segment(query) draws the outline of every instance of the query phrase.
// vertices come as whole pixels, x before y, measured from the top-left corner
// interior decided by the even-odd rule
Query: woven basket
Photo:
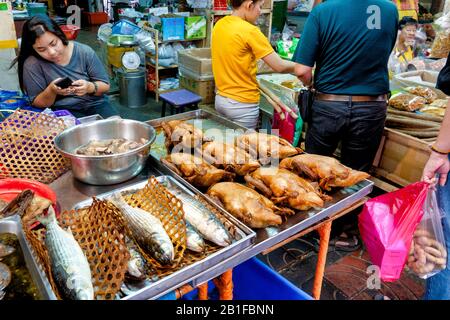
[[[70,160],[62,156],[54,147],[53,139],[66,128],[63,120],[46,114],[23,110],[18,109],[12,114],[0,123],[0,179],[5,178],[25,178],[35,180],[46,184],[50,183],[67,171],[70,167]]]

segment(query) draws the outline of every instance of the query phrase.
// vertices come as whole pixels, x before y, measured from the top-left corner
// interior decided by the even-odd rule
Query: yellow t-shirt
[[[260,98],[256,75],[257,70],[256,61],[266,56],[274,51],[267,39],[258,27],[236,16],[226,16],[218,21],[213,28],[211,49],[212,59],[212,67],[217,93],[225,97],[228,97],[240,102],[249,103],[258,103]]]
[[[403,54],[398,57],[400,61],[401,62],[405,63],[409,63],[414,57],[413,51],[411,46],[406,47],[409,48]],[[396,48],[396,54],[400,53],[399,52],[398,48]]]

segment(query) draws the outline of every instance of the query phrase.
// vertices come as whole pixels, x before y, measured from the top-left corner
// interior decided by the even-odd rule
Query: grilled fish
[[[64,296],[69,299],[76,300],[94,300],[94,291],[91,278],[91,273],[89,264],[81,248],[73,236],[70,230],[66,231],[61,228],[57,222],[54,209],[50,205],[47,217],[41,216],[37,219],[46,226],[45,242],[50,258],[52,269],[52,274],[54,279]]]
[[[186,220],[186,245],[189,250],[196,252],[201,252],[204,250],[205,246],[204,240],[194,227],[188,222]]]
[[[143,249],[147,251],[157,260],[163,264],[169,264],[173,262],[175,255],[175,251],[172,243],[160,220],[151,214],[151,213],[139,208],[132,207],[126,203],[119,193],[111,196],[108,200],[112,202],[121,212],[129,228],[133,234],[136,240]]]
[[[183,207],[185,215],[185,220],[191,224],[200,234],[203,238],[223,247],[231,244],[232,240],[229,233],[220,220],[207,209],[207,208],[191,198],[181,193],[177,193],[174,195],[183,202]]]

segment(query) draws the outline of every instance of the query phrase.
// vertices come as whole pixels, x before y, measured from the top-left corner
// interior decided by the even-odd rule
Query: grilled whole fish
[[[204,240],[194,227],[188,222],[186,220],[186,245],[189,250],[196,252],[201,252],[204,250],[205,246]]]
[[[38,217],[39,221],[46,226],[45,242],[50,258],[53,277],[65,298],[76,300],[94,300],[94,292],[89,264],[81,248],[73,236],[70,230],[66,231],[61,228],[58,223],[55,216],[55,212],[52,206],[50,206],[46,217],[42,216]]]
[[[137,281],[138,280],[144,280],[146,277],[146,268],[145,261],[141,254],[140,254],[139,250],[132,240],[126,237],[126,245],[128,250],[130,254],[130,259],[128,262],[127,267],[126,278]]]
[[[123,217],[136,240],[142,248],[148,252],[157,260],[163,264],[169,264],[173,262],[175,254],[174,248],[170,238],[164,228],[160,220],[151,214],[151,213],[139,208],[134,208],[127,204],[119,193],[118,193],[111,196],[108,200],[112,202],[122,213]]]
[[[181,193],[175,193],[174,195],[182,201],[185,215],[185,220],[191,224],[200,234],[203,238],[223,247],[231,244],[232,240],[229,233],[220,220],[207,209],[207,208],[196,201],[194,201],[192,197],[189,197]]]

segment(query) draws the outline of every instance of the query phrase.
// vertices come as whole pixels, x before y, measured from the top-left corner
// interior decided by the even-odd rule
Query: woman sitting
[[[52,110],[67,109],[77,118],[95,114],[99,114],[105,118],[117,114],[116,110],[110,105],[105,94],[110,88],[108,75],[102,63],[94,51],[89,47],[74,41],[68,41],[65,35],[56,23],[46,15],[36,15],[26,22],[23,27],[21,45],[19,55],[13,63],[18,62],[19,81],[22,91],[29,96],[32,106],[40,108],[51,107]],[[61,88],[56,83],[64,78],[70,78],[72,82],[67,88]]]

